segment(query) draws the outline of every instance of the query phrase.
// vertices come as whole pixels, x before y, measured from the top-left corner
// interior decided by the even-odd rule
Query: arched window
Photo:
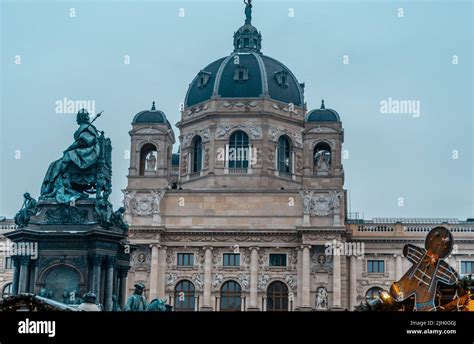
[[[281,136],[279,139],[277,152],[278,152],[277,162],[278,172],[285,174],[292,174],[292,162],[290,142],[289,138],[286,136]]]
[[[249,156],[250,152],[249,147],[249,141],[248,136],[245,132],[241,131],[236,131],[230,136],[229,145],[229,149],[228,164],[230,173],[247,173],[247,169],[249,164]]]
[[[371,287],[366,293],[366,300],[368,301],[380,298],[380,292],[384,291],[384,289],[379,287]]]
[[[193,283],[187,280],[182,280],[176,285],[175,290],[174,309],[177,311],[195,311],[195,288]]]
[[[313,161],[314,173],[320,175],[327,175],[329,174],[332,162],[332,155],[330,146],[324,142],[320,142],[315,146],[314,150]]]
[[[200,136],[197,136],[193,139],[192,144],[192,173],[197,173],[201,171],[202,167],[202,140]]]
[[[11,295],[12,293],[12,283],[7,283],[2,289],[2,298],[5,298]]]
[[[140,158],[139,175],[153,175],[156,173],[157,165],[157,150],[154,144],[148,143],[141,148],[140,153]]]
[[[233,281],[225,282],[221,288],[220,309],[222,311],[241,311],[241,287],[237,282]]]
[[[279,281],[275,281],[268,286],[267,291],[267,311],[288,311],[288,290],[287,286],[283,283]]]

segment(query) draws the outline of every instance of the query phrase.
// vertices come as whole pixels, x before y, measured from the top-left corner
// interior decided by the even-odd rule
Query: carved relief
[[[333,214],[339,214],[340,206],[340,198],[341,192],[333,191],[329,194],[315,194],[315,190],[301,190],[300,194],[303,199],[303,214],[309,214],[313,216],[327,216]]]
[[[302,134],[300,133],[296,133],[285,128],[279,127],[270,127],[269,130],[269,136],[272,141],[276,142],[278,138],[282,135],[286,135],[290,137],[296,147],[303,147],[303,143]]]
[[[266,268],[267,266],[268,258],[265,252],[261,252],[258,259],[259,269],[262,270]]]
[[[192,278],[192,280],[197,288],[198,289],[202,289],[204,283],[203,278],[201,274],[194,274]]]
[[[243,130],[244,131],[248,133],[252,139],[261,139],[262,137],[262,128],[256,125],[227,125],[225,126],[218,126],[216,130],[216,139],[223,139],[228,138],[228,136],[229,132],[235,129]]]
[[[205,147],[204,152],[204,169],[207,169],[209,166],[209,156],[210,158],[209,151],[209,147]]]
[[[220,284],[222,283],[223,279],[223,275],[221,274],[215,274],[212,280],[212,287],[213,289],[217,289]]]
[[[78,209],[77,207],[73,207],[68,205],[63,205],[54,209],[48,209],[45,214],[46,223],[51,224],[80,224],[86,222],[88,213],[86,209]]]
[[[148,253],[148,252],[143,249],[141,249],[136,251],[132,252],[131,257],[132,264],[134,268],[144,268],[148,269],[150,267],[151,263],[151,257]]]
[[[297,278],[295,276],[291,275],[287,275],[285,279],[286,283],[287,281],[288,286],[292,291],[296,290],[297,284]]]
[[[182,144],[184,148],[188,147],[189,144],[191,140],[194,136],[199,135],[201,138],[203,142],[209,141],[210,136],[210,132],[209,128],[205,128],[205,129],[196,130],[188,133],[183,136],[182,139]]]
[[[206,110],[210,107],[209,106],[208,104],[204,104],[202,105],[190,108],[187,112],[187,116],[191,116],[195,114],[197,114]]]
[[[141,128],[135,131],[134,134],[161,134],[164,132],[156,128],[148,127],[146,128]]]
[[[175,263],[175,255],[173,251],[171,250],[167,250],[167,254],[166,259],[167,269],[170,270]]]
[[[239,276],[239,280],[243,291],[244,290],[245,291],[249,289],[250,285],[250,276],[247,274],[242,274]]]
[[[140,216],[147,216],[160,213],[160,202],[164,195],[166,190],[151,190],[149,195],[143,195],[139,197],[135,197],[127,202],[132,206],[132,214]]]
[[[268,274],[260,274],[258,278],[258,289],[264,291],[266,290],[266,287],[270,278]]]
[[[239,109],[244,108],[256,107],[260,105],[259,102],[255,101],[224,101],[222,104],[223,107],[226,108],[230,109],[237,108]]]
[[[297,268],[298,259],[297,256],[297,251],[291,251],[288,256],[288,263],[289,267],[293,270],[296,270]]]
[[[171,287],[174,286],[177,280],[177,275],[174,273],[168,273],[166,279],[166,285],[167,287]]]
[[[311,251],[310,259],[311,263],[311,272],[328,272],[332,271],[333,259],[332,255],[325,255],[325,246],[318,245],[313,247]]]
[[[313,128],[308,132],[313,133],[337,133],[337,130],[334,129],[329,127],[322,127],[318,126],[314,128]]]
[[[181,174],[186,174],[187,172],[187,158],[188,158],[187,154],[183,153],[182,155],[181,153]]]
[[[298,242],[298,235],[252,235],[242,234],[224,235],[216,234],[212,235],[207,233],[203,234],[175,233],[165,233],[165,240],[171,242],[235,242]]]

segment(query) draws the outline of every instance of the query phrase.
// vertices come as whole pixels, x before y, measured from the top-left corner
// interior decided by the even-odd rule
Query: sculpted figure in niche
[[[146,171],[156,171],[156,160],[157,162],[156,156],[156,152],[153,151],[149,153],[146,158]]]
[[[328,307],[328,298],[327,291],[324,287],[320,287],[319,289],[318,287],[316,298],[316,309],[327,309]]]
[[[331,149],[327,143],[322,142],[317,144],[314,150],[314,170],[316,174],[328,174],[330,171],[332,160],[332,156]]]

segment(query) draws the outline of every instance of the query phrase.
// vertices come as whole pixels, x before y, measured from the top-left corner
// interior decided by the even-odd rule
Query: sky
[[[349,210],[365,217],[452,217],[464,220],[474,216],[473,97],[473,1],[355,1],[296,1],[254,0],[252,24],[262,32],[262,53],[282,61],[306,87],[305,94],[308,109],[319,108],[321,100],[340,114],[345,133],[344,150],[345,187],[350,195]],[[151,1],[1,1],[0,130],[1,154],[0,185],[0,215],[12,217],[21,206],[23,192],[28,191],[37,199],[47,166],[62,155],[62,151],[72,143],[72,136],[77,127],[74,113],[63,113],[57,108],[63,99],[93,101],[96,112],[105,111],[95,124],[111,138],[113,146],[113,191],[111,199],[116,209],[120,204],[127,181],[130,122],[135,114],[151,107],[152,100],[165,113],[173,126],[180,118],[179,107],[194,76],[211,62],[227,55],[233,51],[233,33],[244,23],[244,6],[242,0],[199,1],[195,0]],[[414,107],[400,113],[393,106],[399,100]],[[381,107],[391,101],[391,106],[387,112]]]

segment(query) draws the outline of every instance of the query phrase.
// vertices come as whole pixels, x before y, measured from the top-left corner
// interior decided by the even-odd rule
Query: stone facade
[[[2,234],[16,229],[17,227],[12,219],[7,219],[3,218],[0,222],[0,292],[2,296],[6,296],[11,292],[13,277],[13,263],[10,256],[7,248],[9,244],[9,240]]]

